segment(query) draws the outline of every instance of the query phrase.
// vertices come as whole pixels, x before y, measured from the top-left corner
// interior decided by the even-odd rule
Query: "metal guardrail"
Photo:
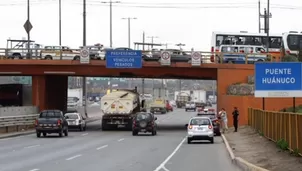
[[[228,53],[216,52],[196,51],[200,58],[200,63],[238,63],[234,60],[241,58],[241,63],[245,63],[245,64],[257,62],[273,62],[280,61],[280,57],[281,53],[272,54],[268,53]],[[60,53],[61,53],[60,49],[51,52],[44,49],[30,49],[31,54],[29,59],[28,50],[26,49],[14,49],[0,48],[0,59],[18,59],[22,60],[22,59],[45,60],[60,60]],[[171,62],[184,62],[193,63],[195,62],[192,56],[192,51],[180,51],[174,50],[176,51],[169,51],[171,60]],[[62,60],[80,60],[80,49],[69,49],[67,50],[62,50],[63,55]],[[156,52],[148,51],[143,51],[143,60],[146,62],[153,61],[161,62],[161,51]],[[102,54],[96,56],[96,51],[90,54],[91,60],[106,60],[105,53],[104,51]]]
[[[8,127],[13,126],[25,126],[34,125],[34,122],[36,118],[37,118],[39,114],[35,114],[31,115],[27,115],[13,116],[4,117],[0,117],[0,128]]]

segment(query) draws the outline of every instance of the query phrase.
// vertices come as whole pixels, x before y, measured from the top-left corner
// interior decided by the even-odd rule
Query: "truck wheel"
[[[157,131],[153,129],[152,132],[152,136],[154,136],[158,133],[155,132]]]
[[[39,137],[41,137],[41,132],[36,132],[36,136]]]
[[[67,136],[68,136],[68,131],[69,133],[68,128],[64,131],[64,135]]]
[[[47,133],[43,132],[43,136],[46,137],[47,135]]]

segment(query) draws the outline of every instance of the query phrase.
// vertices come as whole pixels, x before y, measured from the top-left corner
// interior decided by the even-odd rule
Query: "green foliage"
[[[287,142],[283,139],[281,139],[277,141],[277,147],[284,151],[287,150],[288,150],[289,145],[288,142]]]
[[[295,149],[292,151],[291,152],[292,155],[296,157],[300,157],[299,150],[297,147],[296,149]]]
[[[283,62],[299,62],[298,57],[293,55],[287,55],[281,58],[282,63]]]
[[[279,111],[282,112],[288,112],[293,113],[294,112],[294,108],[292,107],[288,107],[290,108],[285,108]],[[296,113],[302,113],[302,105],[298,105],[300,106],[296,106],[295,109]]]

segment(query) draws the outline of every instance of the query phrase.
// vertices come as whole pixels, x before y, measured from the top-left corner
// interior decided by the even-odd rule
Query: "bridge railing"
[[[4,133],[16,131],[21,131],[19,130],[31,128],[34,126],[34,122],[36,118],[37,118],[39,114],[34,114],[30,115],[26,115],[14,116],[0,117],[0,132]]]
[[[60,56],[62,52],[62,60],[80,60],[80,49],[72,49],[64,50],[60,51],[59,49],[54,51],[54,50],[49,51],[45,49],[30,49],[30,51],[24,48],[14,49],[0,48],[0,59],[24,59],[47,60],[61,60]],[[274,54],[264,53],[228,53],[216,52],[196,51],[200,57],[201,63],[238,63],[245,64],[257,62],[262,61],[277,61],[278,55]],[[180,51],[174,50],[176,51],[169,51],[171,59],[171,62],[185,62],[192,63],[193,60],[192,55],[192,51]],[[160,62],[161,58],[161,52],[147,51],[142,51],[143,56],[142,57],[145,62],[156,61]],[[90,60],[106,60],[105,52],[100,53],[97,51],[90,51]]]
[[[248,125],[255,129],[260,134],[271,140],[275,142],[280,143],[286,147],[286,143],[289,149],[300,154],[302,153],[302,119],[302,115],[297,113],[291,113],[272,111],[266,111],[258,109],[248,108]]]

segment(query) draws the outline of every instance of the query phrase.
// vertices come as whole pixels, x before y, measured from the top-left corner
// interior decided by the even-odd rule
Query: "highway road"
[[[60,138],[56,136],[38,138],[33,134],[25,136],[6,139],[0,139],[0,171],[82,171],[84,170],[95,171],[181,171],[188,170],[193,171],[208,170],[219,171],[217,170],[235,171],[239,171],[231,162],[221,138],[216,136],[215,143],[211,144],[206,142],[202,143],[187,144],[185,140],[186,132],[184,125],[190,117],[197,114],[194,112],[186,112],[183,110],[179,109],[164,115],[157,115],[160,129],[157,136],[146,135],[134,136],[128,131],[110,131],[102,132],[100,128],[101,123],[99,120],[87,124],[87,132],[70,132],[70,136]]]

